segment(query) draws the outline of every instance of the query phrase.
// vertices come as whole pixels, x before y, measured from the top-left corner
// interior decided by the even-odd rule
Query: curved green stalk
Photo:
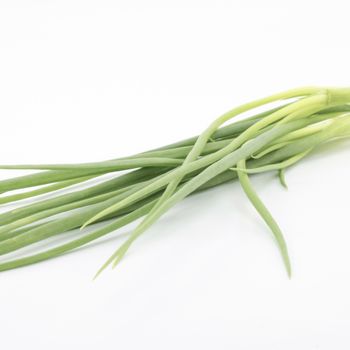
[[[258,159],[270,153],[280,149],[285,146],[291,144],[291,141],[285,141],[287,142],[276,143],[272,145],[268,146],[264,148],[260,151],[255,154],[252,155],[252,158],[257,159]]]
[[[252,158],[258,159],[267,154],[281,148],[295,140],[300,139],[305,137],[316,133],[326,129],[332,122],[332,118],[340,117],[341,113],[337,112],[332,112],[334,113],[324,114],[324,116],[327,116],[327,119],[323,119],[319,122],[308,125],[305,127],[290,133],[278,139],[273,142],[267,147],[257,154],[252,156]]]
[[[248,174],[254,174],[271,171],[284,169],[296,163],[306,156],[311,150],[310,148],[309,150],[305,151],[290,158],[279,163],[274,164],[270,164],[265,166],[254,168],[239,168],[239,166],[230,168],[231,170],[239,172],[244,172]]]
[[[291,266],[286,243],[281,230],[276,222],[255,191],[251,184],[248,176],[246,171],[242,171],[238,170],[238,177],[241,185],[244,191],[251,202],[257,211],[261,216],[271,230],[275,238],[278,245],[289,277],[291,277]],[[246,169],[245,159],[239,161],[238,164],[239,169]]]
[[[280,182],[282,186],[286,189],[288,189],[288,187],[285,177],[285,172],[286,168],[281,168],[283,169],[280,169],[278,173]]]
[[[316,133],[324,130],[329,126],[332,124],[332,120],[342,115],[342,113],[337,112],[339,113],[334,113],[326,114],[327,118],[327,119],[321,121],[307,126],[305,127],[290,133],[278,139],[274,142],[271,144],[293,141]]]

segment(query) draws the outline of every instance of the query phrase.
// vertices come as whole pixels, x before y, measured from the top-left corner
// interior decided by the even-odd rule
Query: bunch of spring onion
[[[238,180],[247,196],[271,230],[279,248],[288,274],[292,273],[285,240],[279,227],[251,185],[250,175],[275,170],[284,186],[284,170],[299,161],[322,143],[350,135],[350,88],[330,88],[308,87],[287,91],[248,103],[233,109],[216,119],[198,136],[157,149],[127,157],[95,163],[27,165],[0,165],[0,169],[32,169],[35,173],[0,181],[0,204],[19,202],[18,207],[0,214],[0,254],[6,257],[0,264],[0,272],[42,261],[76,249],[131,223],[138,220],[137,225],[109,259],[102,265],[97,274],[110,265],[117,266],[135,240],[172,207],[190,194],[233,180]],[[24,248],[57,235],[66,235],[78,228],[82,229],[67,242],[54,245],[29,255],[23,252]],[[222,126],[241,114],[265,106],[265,112]],[[110,179],[91,183],[90,179],[96,179],[106,174],[113,175]],[[267,109],[269,104],[279,102],[279,108]],[[21,204],[22,200],[32,198],[30,204]],[[11,253],[18,251],[16,258],[11,258]],[[92,224],[92,229],[85,229]]]

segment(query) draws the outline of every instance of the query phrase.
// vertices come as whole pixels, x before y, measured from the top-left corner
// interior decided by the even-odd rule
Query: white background
[[[102,243],[44,263],[0,274],[0,347],[4,349],[231,349],[350,349],[350,249],[349,214],[350,142],[343,142],[316,153],[287,172],[289,192],[281,188],[275,174],[254,177],[253,182],[285,232],[293,266],[293,278],[288,281],[277,249],[270,234],[245,198],[237,182],[189,198],[172,210],[137,242],[118,269],[106,272],[95,282],[90,281],[94,272],[122,241],[117,233]],[[211,120],[235,105],[282,90],[304,85],[350,85],[349,10],[348,1],[172,1],[13,1],[0,0],[0,69],[1,163],[95,161],[126,155],[182,139],[202,131]]]

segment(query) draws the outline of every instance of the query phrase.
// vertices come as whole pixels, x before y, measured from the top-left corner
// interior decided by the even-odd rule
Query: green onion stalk
[[[137,224],[124,241],[97,271],[96,277],[108,266],[116,267],[134,242],[163,215],[179,202],[194,193],[237,179],[245,194],[270,229],[281,254],[288,276],[291,276],[291,265],[286,241],[279,226],[252,186],[249,175],[267,172],[276,172],[282,185],[286,187],[285,170],[301,160],[322,144],[350,135],[350,88],[305,87],[283,92],[244,104],[229,111],[216,119],[199,135],[185,140],[131,156],[99,162],[71,164],[46,164],[0,165],[0,169],[33,170],[31,174],[7,179],[0,181],[0,204],[4,205],[16,203],[16,208],[0,213],[0,254],[4,257],[0,265],[0,271],[21,267],[49,259],[77,249],[136,221]],[[47,248],[28,255],[24,248],[58,235],[67,235],[71,238],[64,243],[52,244]],[[244,113],[251,113],[248,118],[231,121]],[[264,109],[262,113],[254,114],[256,108]],[[107,174],[111,177],[107,180],[99,178]],[[272,103],[280,106],[270,109]],[[16,259],[10,256],[16,251]],[[27,205],[25,199],[32,199]],[[80,228],[80,232],[73,231]]]

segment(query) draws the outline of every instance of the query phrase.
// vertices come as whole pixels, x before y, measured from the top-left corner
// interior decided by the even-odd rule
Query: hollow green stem
[[[238,162],[239,169],[243,169],[243,171],[238,170],[238,177],[241,185],[248,198],[257,211],[261,216],[271,230],[275,238],[279,248],[289,277],[291,277],[291,266],[286,243],[280,228],[268,210],[255,191],[251,183],[247,173],[244,169],[246,168],[246,163],[244,159],[243,159]]]

